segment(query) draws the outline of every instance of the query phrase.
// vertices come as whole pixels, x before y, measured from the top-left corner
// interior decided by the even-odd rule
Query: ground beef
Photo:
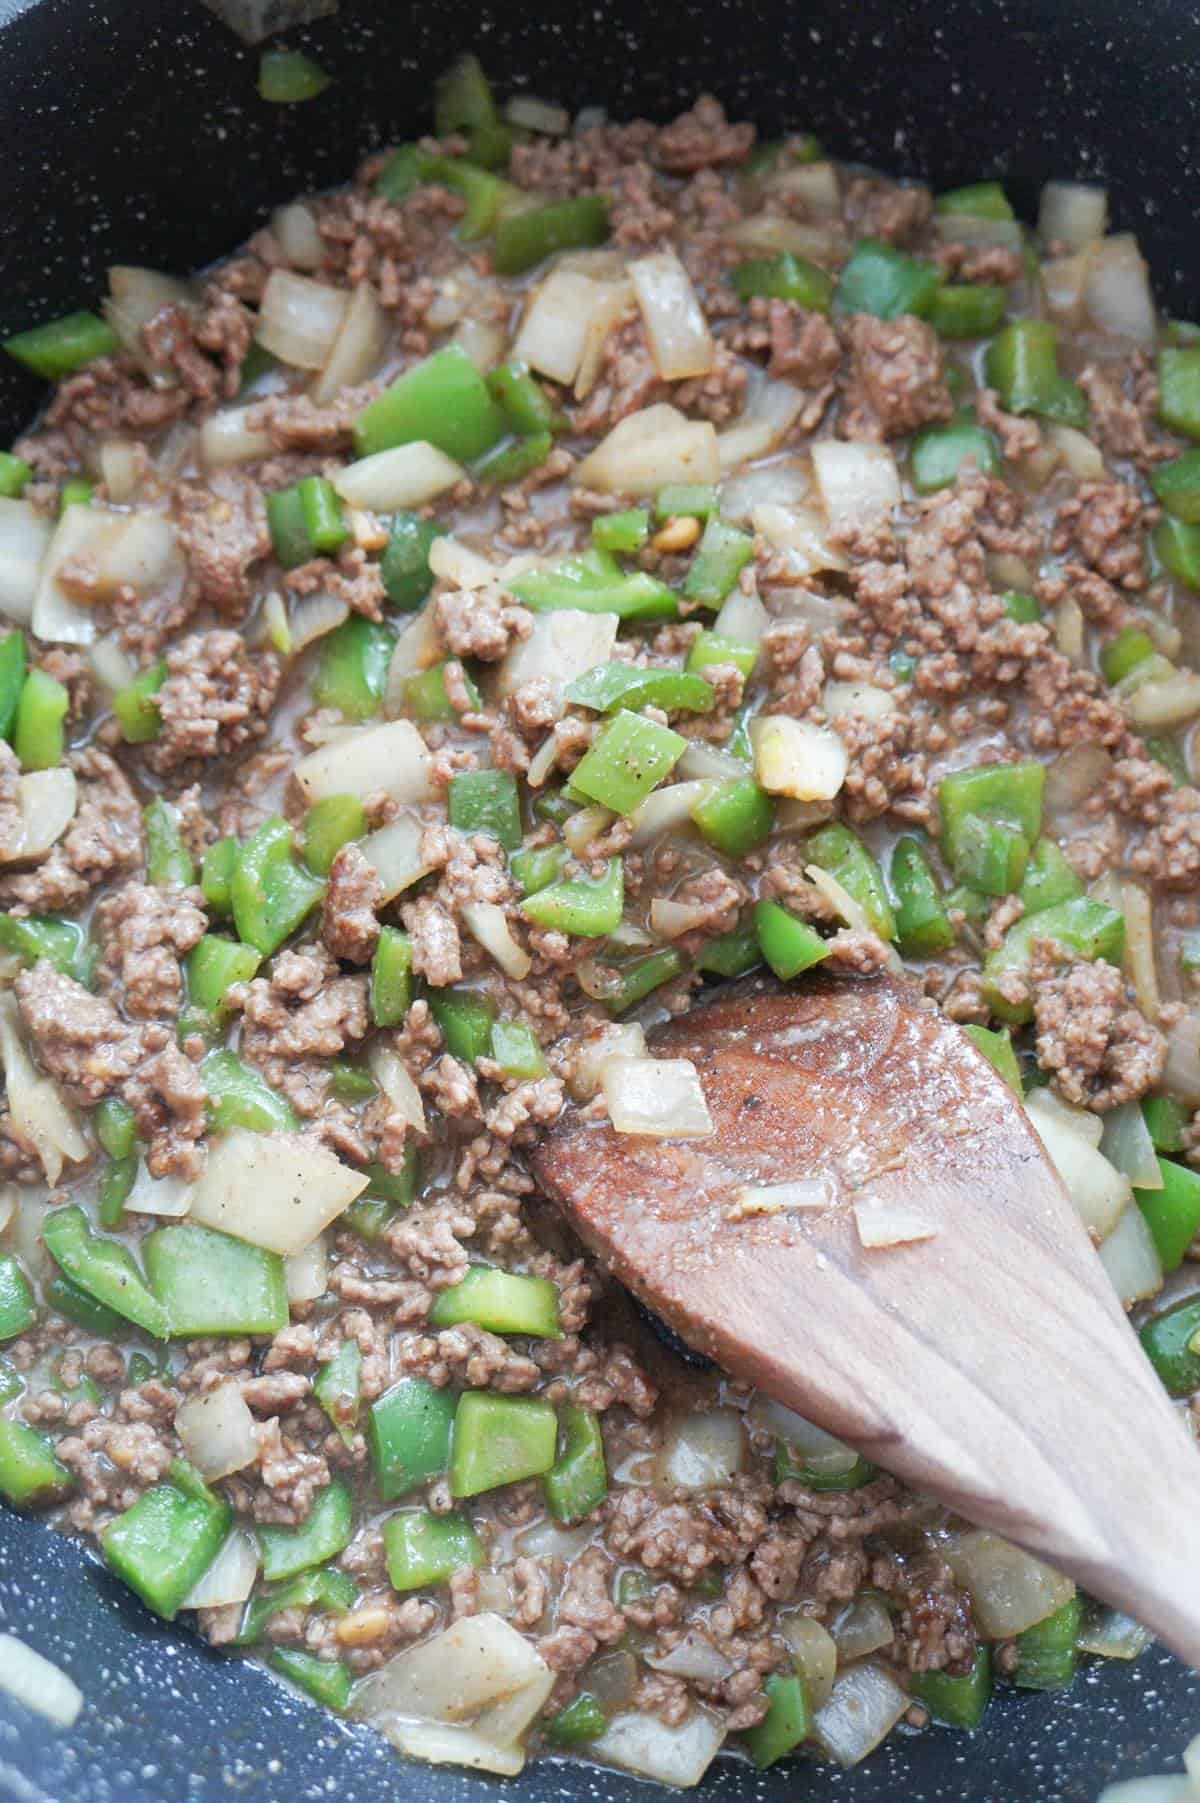
[[[1067,1102],[1102,1113],[1143,1095],[1161,1076],[1166,1056],[1166,1039],[1129,1001],[1122,973],[1106,963],[1075,962],[1060,970],[1050,958],[1035,962],[1032,983],[1039,1064],[1053,1075],[1055,1086]]]
[[[100,883],[140,867],[143,843],[141,809],[122,771],[107,754],[93,747],[69,758],[78,780],[78,804],[75,819],[46,858],[32,870],[0,876],[0,905],[18,912],[47,913],[67,912],[81,906]]]
[[[1151,878],[1167,888],[1184,890],[1191,887],[1200,873],[1200,792],[1189,786],[1172,793],[1157,812],[1161,813],[1139,844],[1134,846],[1129,857],[1130,866],[1137,873]]]
[[[195,889],[169,889],[134,883],[107,895],[97,904],[93,927],[103,949],[96,976],[100,986],[116,998],[126,1014],[143,1019],[175,1017],[184,997],[180,961],[205,933],[208,924],[201,892]]]
[[[926,323],[908,315],[892,320],[880,320],[868,315],[854,315],[844,329],[850,358],[840,431],[852,439],[886,439],[908,434],[925,424],[949,418],[954,405],[943,378],[943,360],[940,340]]]
[[[932,196],[927,188],[913,184],[901,184],[873,176],[857,176],[848,184],[843,203],[844,215],[855,236],[875,238],[901,245],[910,244],[929,222],[932,212]]]
[[[338,851],[330,870],[321,914],[321,931],[324,944],[333,957],[359,964],[368,962],[378,941],[380,924],[376,914],[384,896],[381,880],[356,844],[347,844]]]
[[[146,759],[159,773],[172,773],[194,762],[245,748],[265,734],[281,673],[278,659],[272,653],[260,651],[252,657],[241,635],[226,629],[188,637],[167,653],[167,677],[155,696],[163,729],[147,746]]]
[[[420,1335],[401,1345],[399,1356],[402,1369],[440,1387],[481,1389],[490,1388],[503,1393],[517,1393],[534,1389],[541,1375],[536,1364],[504,1339],[472,1324],[466,1323],[428,1335]]]
[[[14,986],[23,1023],[30,1036],[38,1063],[63,1089],[70,1099],[91,1106],[118,1088],[135,1071],[142,1051],[139,1032],[125,1024],[109,1000],[90,994],[81,984],[59,972],[45,959],[18,974]]]
[[[749,1480],[736,1480],[732,1487],[701,1499],[665,1500],[652,1492],[627,1489],[614,1500],[605,1529],[605,1542],[618,1557],[639,1564],[650,1573],[677,1578],[684,1583],[694,1582],[710,1565],[733,1565],[746,1557],[767,1528],[766,1491]]]
[[[690,173],[702,168],[741,163],[750,152],[756,136],[753,124],[732,125],[728,122],[721,104],[713,96],[703,95],[692,108],[659,132],[655,149],[656,160],[671,173]]]
[[[324,1098],[324,1090],[304,1064],[306,1060],[334,1058],[366,1035],[370,1024],[367,1002],[367,977],[340,975],[323,947],[312,947],[279,955],[270,976],[253,979],[232,1002],[242,1013],[242,1054],[260,1067],[270,1083],[282,1089],[303,1114],[316,1113]]]
[[[507,603],[499,591],[487,589],[473,590],[452,589],[441,592],[435,600],[435,618],[439,633],[451,654],[458,658],[475,657],[483,661],[496,661],[507,653],[514,643],[527,637],[532,628],[532,615],[522,607]]]
[[[1146,583],[1143,537],[1143,502],[1135,490],[1120,481],[1085,482],[1076,494],[1059,507],[1051,547],[1060,553],[1076,545],[1082,561],[1111,582],[1129,589],[1142,589]]]
[[[271,543],[262,491],[252,480],[235,472],[216,471],[204,486],[182,482],[175,491],[180,540],[197,598],[226,617],[241,617],[251,599],[251,570],[270,553]]]

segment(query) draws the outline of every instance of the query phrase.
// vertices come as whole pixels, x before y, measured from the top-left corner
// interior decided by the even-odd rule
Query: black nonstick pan
[[[255,94],[256,59],[194,0],[0,0],[0,326],[5,332],[95,302],[110,262],[189,270],[234,247],[279,200],[347,177],[359,153],[424,127],[434,74],[458,52],[475,47],[498,82],[573,105],[604,104],[616,115],[670,116],[705,88],[767,130],[812,128],[838,155],[929,178],[940,187],[997,175],[1027,217],[1048,176],[1095,178],[1109,187],[1117,227],[1138,233],[1164,303],[1187,318],[1200,311],[1200,236],[1196,235],[1200,10],[1166,0],[945,0],[919,7],[890,0],[753,0],[602,1],[480,8],[475,0],[342,0],[337,15],[286,40],[309,48],[338,80],[313,107],[270,109]],[[97,1563],[38,1524],[6,1513],[0,1518],[0,1630],[17,1633],[72,1674],[88,1700],[76,1729],[62,1734],[0,1695],[0,1800],[11,1803],[300,1803],[332,1796],[344,1803],[455,1803],[507,1794],[520,1803],[583,1795],[602,1803],[651,1795],[637,1779],[549,1760],[507,1783],[401,1763],[373,1733],[344,1726],[285,1691],[261,1668],[224,1658],[150,1617]],[[1093,1665],[1069,1694],[1000,1697],[974,1738],[938,1730],[893,1738],[878,1756],[850,1773],[794,1762],[763,1775],[723,1759],[701,1793],[726,1803],[825,1797],[863,1803],[1085,1803],[1106,1780],[1169,1768],[1200,1723],[1200,1681],[1154,1649],[1133,1666]],[[38,386],[9,365],[0,371],[0,443],[8,443],[38,404]]]

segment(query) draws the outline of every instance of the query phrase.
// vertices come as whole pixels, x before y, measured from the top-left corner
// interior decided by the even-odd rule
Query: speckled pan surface
[[[1118,6],[1107,0],[948,0],[918,7],[909,0],[808,0],[792,5],[713,0],[480,8],[474,1],[343,0],[339,17],[300,35],[339,80],[315,106],[280,112],[256,101],[254,54],[243,51],[194,0],[0,0],[0,124],[5,151],[0,226],[0,326],[7,330],[93,300],[109,262],[134,261],[175,269],[203,263],[237,243],[271,205],[298,190],[339,181],[361,150],[410,133],[423,119],[430,76],[458,50],[476,46],[500,81],[567,102],[667,117],[705,87],[765,127],[812,127],[840,153],[949,184],[998,173],[1026,212],[1047,175],[1096,176],[1110,185],[1118,224],[1139,232],[1165,300],[1194,318],[1200,305],[1200,240],[1194,222],[1200,142],[1200,9],[1153,0]],[[615,1803],[655,1794],[635,1780],[550,1761],[508,1784],[400,1764],[374,1735],[342,1726],[283,1690],[263,1670],[216,1656],[186,1633],[167,1630],[73,1546],[6,1512],[0,1519],[0,1623],[72,1672],[88,1701],[76,1730],[62,1736],[0,1698],[0,1803],[308,1803],[332,1796],[342,1803],[482,1803],[503,1793],[526,1803],[569,1797]],[[1088,1803],[1106,1779],[1171,1767],[1200,1720],[1200,1682],[1154,1650],[1132,1668],[1094,1667],[1066,1697],[1010,1696],[997,1702],[975,1739],[939,1731],[893,1740],[883,1754],[850,1774],[799,1764],[762,1776],[724,1760],[701,1794],[720,1803],[795,1803],[815,1797],[870,1803]],[[10,369],[0,372],[4,444],[37,404],[37,386]]]

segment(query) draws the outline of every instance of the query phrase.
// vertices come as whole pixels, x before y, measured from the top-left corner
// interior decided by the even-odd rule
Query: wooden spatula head
[[[715,1131],[703,1140],[660,1140],[617,1134],[606,1118],[573,1111],[536,1151],[536,1175],[601,1261],[694,1347],[857,1447],[876,1463],[1074,1573],[1089,1589],[1131,1611],[1194,1663],[1200,1663],[1200,1526],[1192,1522],[1200,1461],[1132,1333],[1096,1254],[1017,1099],[965,1035],[904,981],[817,976],[790,990],[756,980],[654,1031],[653,1056],[691,1059],[699,1073]],[[776,1186],[808,1180],[802,1206],[777,1206]],[[925,1237],[868,1248],[865,1239],[915,1232]],[[813,1179],[823,1180],[826,1199],[811,1207]]]

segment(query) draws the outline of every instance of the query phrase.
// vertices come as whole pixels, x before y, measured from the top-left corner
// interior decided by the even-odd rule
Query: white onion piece
[[[1048,1618],[1073,1597],[1076,1589],[1071,1580],[1017,1546],[986,1530],[971,1530],[946,1548],[945,1556],[959,1582],[970,1592],[976,1624],[988,1639],[1008,1638]]]
[[[323,1146],[298,1133],[262,1134],[236,1128],[212,1145],[204,1172],[194,1186],[191,1220],[285,1256],[301,1251],[367,1187],[367,1175],[351,1170]]]
[[[1128,233],[1105,239],[1094,247],[1088,262],[1084,288],[1084,303],[1092,322],[1106,331],[1144,345],[1153,344],[1157,336],[1157,318],[1146,264],[1140,253],[1136,239]]]
[[[723,782],[743,779],[747,774],[747,766],[744,761],[702,740],[691,740],[676,766],[676,772],[690,781]],[[636,820],[642,812],[639,808],[631,818]],[[656,795],[670,791],[655,791],[648,801]]]
[[[1054,1089],[1048,1086],[1041,1086],[1032,1091],[1024,1105],[1031,1114],[1038,1117],[1044,1116],[1083,1139],[1090,1146],[1099,1150],[1103,1133],[1103,1120],[1089,1110],[1073,1106],[1063,1101]]]
[[[191,1182],[178,1176],[169,1176],[159,1179],[153,1178],[144,1163],[139,1162],[138,1170],[131,1190],[125,1202],[126,1211],[170,1218],[181,1218],[187,1214],[191,1206],[192,1188]]]
[[[831,1624],[831,1632],[837,1646],[840,1661],[845,1664],[892,1644],[894,1632],[888,1609],[878,1597],[865,1595],[856,1598],[840,1610]]]
[[[204,421],[200,433],[200,452],[206,465],[212,468],[259,460],[270,456],[273,448],[271,435],[263,429],[250,427],[247,418],[250,409],[246,407],[225,408],[212,414]]]
[[[568,1563],[593,1542],[595,1527],[587,1525],[574,1528],[566,1528],[548,1517],[518,1534],[514,1543],[515,1550],[524,1556],[541,1559],[558,1558]]]
[[[786,164],[773,170],[762,184],[765,191],[801,201],[815,212],[836,213],[840,204],[840,194],[835,166],[828,162],[816,162],[807,164]]]
[[[82,1162],[92,1153],[71,1109],[51,1078],[40,1076],[24,1045],[19,1028],[15,998],[10,994],[0,996],[0,1061],[3,1065],[9,1110],[14,1136],[37,1155],[49,1184],[57,1185],[65,1162]]]
[[[294,604],[289,624],[292,654],[296,655],[309,644],[324,636],[341,624],[349,616],[349,608],[345,601],[325,591],[317,591],[302,598]]]
[[[285,603],[281,594],[273,589],[264,598],[256,636],[256,642],[269,642],[282,656],[289,657],[293,654],[294,646]]]
[[[98,461],[100,476],[110,501],[117,504],[127,504],[132,501],[139,487],[142,472],[141,447],[131,441],[114,439],[101,444],[98,454]]]
[[[846,1466],[853,1464],[858,1456],[842,1441],[783,1404],[760,1393],[755,1399],[752,1408],[753,1419],[805,1455],[806,1462],[816,1458],[841,1457]]]
[[[645,1655],[645,1663],[653,1669],[678,1677],[709,1684],[719,1683],[730,1676],[735,1668],[732,1662],[716,1648],[701,1629],[693,1628],[688,1630],[674,1648],[664,1656]]]
[[[666,249],[632,261],[627,268],[643,319],[652,358],[660,378],[670,381],[703,376],[712,371],[716,350],[703,311],[686,269],[674,251]]]
[[[324,259],[325,249],[316,217],[310,207],[301,200],[276,209],[272,216],[271,229],[286,263],[296,269],[311,271],[320,267]]]
[[[277,267],[269,275],[260,301],[256,337],[261,346],[285,364],[308,370],[321,370],[329,359],[349,303],[348,292]]]
[[[769,453],[782,443],[805,406],[806,396],[792,384],[774,378],[761,383],[751,390],[751,397],[744,412],[737,422],[718,436],[718,447],[721,470],[725,472]]]
[[[1100,1150],[1112,1165],[1126,1176],[1135,1189],[1160,1189],[1163,1185],[1162,1175],[1155,1153],[1154,1146],[1139,1103],[1134,1100],[1120,1105],[1104,1116]]]
[[[48,643],[90,644],[94,640],[96,627],[93,612],[58,583],[58,570],[67,561],[91,550],[115,522],[124,517],[94,504],[86,507],[73,504],[64,510],[45,549],[28,617],[36,634]]]
[[[58,1666],[11,1634],[0,1632],[0,1688],[31,1710],[61,1727],[70,1728],[78,1718],[84,1703],[83,1693],[71,1678]]]
[[[462,349],[481,372],[487,372],[499,362],[505,351],[508,340],[503,328],[495,323],[467,317],[460,321],[450,342]]]
[[[7,1228],[16,1214],[20,1197],[19,1187],[14,1183],[0,1184],[0,1232]]]
[[[520,946],[514,937],[502,907],[495,903],[476,901],[464,904],[462,912],[463,921],[471,935],[505,973],[515,981],[524,981],[532,967],[532,960],[528,952]]]
[[[1038,234],[1044,244],[1059,243],[1076,252],[1104,235],[1107,222],[1107,193],[1103,188],[1079,183],[1053,181],[1045,184],[1041,192],[1038,221]]]
[[[655,1138],[692,1139],[711,1136],[714,1128],[697,1071],[691,1060],[626,1057],[607,1060],[601,1075],[601,1083],[614,1131]]]
[[[644,1058],[646,1049],[645,1032],[639,1022],[615,1023],[605,1028],[596,1036],[584,1040],[573,1054],[568,1082],[571,1094],[578,1101],[590,1101],[599,1090],[604,1066],[612,1057]]]
[[[588,1756],[673,1787],[691,1788],[700,1782],[724,1740],[724,1728],[707,1712],[697,1707],[680,1726],[669,1727],[656,1715],[630,1712],[613,1717],[603,1734],[588,1744]]]
[[[1059,603],[1054,613],[1054,635],[1056,647],[1062,654],[1078,667],[1082,667],[1085,655],[1084,640],[1084,619],[1081,607],[1072,595],[1067,595]]]
[[[1182,1775],[1162,1775],[1127,1780],[1105,1786],[1097,1798],[1097,1803],[1195,1803],[1199,1793],[1193,1788],[1189,1779]]]
[[[445,534],[435,539],[430,547],[428,562],[433,576],[447,581],[457,588],[467,590],[492,585],[497,579],[497,569],[488,559],[450,534]]]
[[[374,1043],[368,1055],[368,1063],[372,1074],[397,1115],[419,1135],[426,1131],[425,1111],[419,1090],[407,1068],[396,1052],[380,1043]]]
[[[1059,323],[1076,328],[1082,322],[1084,285],[1086,280],[1090,251],[1085,249],[1067,256],[1043,261],[1040,272],[1042,291],[1048,316]]]
[[[1133,722],[1142,732],[1163,732],[1188,723],[1200,716],[1200,673],[1181,669],[1158,680],[1151,679],[1140,683],[1129,698],[1128,711]]]
[[[541,374],[566,386],[574,381],[583,356],[589,321],[597,306],[608,298],[606,287],[578,271],[556,267],[531,295],[513,349],[514,356]]]
[[[1102,1657],[1135,1660],[1151,1643],[1153,1636],[1130,1616],[1115,1609],[1097,1605],[1087,1613],[1077,1638],[1077,1645],[1080,1650]]]
[[[375,1726],[402,1754],[422,1762],[436,1765],[449,1764],[493,1773],[502,1776],[518,1776],[523,1769],[526,1760],[523,1751],[515,1746],[499,1747],[472,1730],[439,1722],[404,1721],[385,1714],[370,1718]]]
[[[663,1485],[686,1490],[702,1490],[726,1484],[741,1471],[744,1455],[744,1438],[741,1417],[736,1410],[714,1409],[705,1412],[691,1411],[677,1415],[668,1429],[657,1463],[657,1481]]]
[[[741,218],[729,233],[732,240],[747,251],[764,254],[788,252],[824,265],[840,262],[845,255],[846,245],[845,235],[839,227],[804,223],[778,213],[762,213]]]
[[[360,851],[377,876],[382,889],[381,901],[389,901],[428,874],[432,866],[421,852],[422,829],[415,819],[401,815],[361,841]]]
[[[763,603],[756,593],[735,587],[721,607],[711,629],[718,635],[748,645],[761,644],[769,622],[769,616]]]
[[[864,682],[846,681],[830,681],[825,684],[822,703],[826,715],[831,719],[847,716],[856,716],[870,720],[879,720],[895,712],[897,704],[893,692]]]
[[[757,780],[769,793],[790,796],[800,800],[828,800],[839,794],[850,763],[845,745],[837,733],[785,715],[758,715],[749,724]]]
[[[362,382],[376,370],[384,353],[387,337],[387,319],[371,283],[362,282],[354,290],[326,363],[310,390],[317,405],[327,405],[345,388],[353,387]]]
[[[47,770],[31,772],[17,779],[17,817],[13,835],[0,843],[0,864],[33,862],[45,855],[62,835],[75,817],[78,801],[78,785],[74,774],[66,765]]]
[[[300,1303],[318,1300],[326,1293],[328,1278],[328,1249],[325,1237],[321,1234],[302,1251],[285,1258],[284,1265],[286,1292],[289,1303]]]
[[[852,1205],[859,1241],[866,1250],[876,1250],[928,1240],[937,1236],[937,1227],[920,1208],[903,1202],[876,1198],[861,1198]]]
[[[734,1208],[738,1219],[762,1215],[768,1216],[795,1210],[819,1210],[827,1208],[833,1198],[828,1181],[822,1177],[810,1177],[766,1185],[742,1186],[734,1191]]]
[[[258,1543],[252,1534],[241,1528],[233,1528],[212,1563],[197,1581],[181,1606],[186,1609],[221,1607],[244,1602],[250,1595],[257,1576],[259,1561]]]
[[[776,504],[787,507],[804,500],[811,490],[812,484],[806,466],[794,458],[777,458],[768,463],[743,470],[723,482],[721,492],[721,516],[737,522],[750,519],[756,506],[763,504]]]
[[[94,544],[90,553],[94,561],[100,594],[107,595],[127,586],[148,594],[166,579],[175,550],[176,540],[175,528],[163,514],[144,510],[118,516],[114,527]]]
[[[356,1697],[356,1712],[370,1720],[389,1712],[420,1720],[471,1723],[490,1707],[543,1682],[550,1672],[534,1646],[499,1616],[480,1614],[459,1620],[426,1641],[393,1657],[363,1682]]]
[[[813,1715],[813,1734],[823,1749],[844,1767],[854,1766],[869,1755],[882,1741],[910,1706],[910,1699],[886,1670],[870,1661],[850,1667],[837,1677],[828,1701]]]
[[[1095,1241],[1102,1241],[1113,1229],[1132,1196],[1129,1180],[1098,1151],[1043,1110],[1030,1106],[1026,1111],[1081,1220]]]
[[[425,801],[432,796],[432,761],[421,735],[412,722],[398,720],[351,730],[300,760],[293,773],[308,804],[332,795],[348,793],[363,796],[380,789],[404,805]]]
[[[259,1450],[255,1421],[236,1381],[229,1381],[180,1404],[175,1414],[174,1426],[187,1456],[207,1481],[216,1481],[257,1461]]]
[[[650,842],[664,832],[691,825],[691,809],[713,792],[713,779],[702,779],[672,783],[652,792],[629,816],[632,829],[629,845],[635,849]],[[744,777],[744,766],[738,766],[737,775]]]
[[[504,109],[504,115],[511,124],[551,136],[565,136],[570,129],[570,116],[566,108],[548,103],[531,95],[515,95],[507,102]]]
[[[175,305],[189,310],[192,297],[186,285],[175,278],[150,269],[133,266],[114,266],[108,270],[110,294],[102,306],[103,314],[123,349],[133,355],[156,387],[174,387],[178,381],[178,374],[170,364],[157,361],[149,352],[143,335],[144,329],[164,307]]]
[[[1131,1201],[1099,1249],[1099,1257],[1123,1305],[1127,1308],[1139,1301],[1157,1294],[1163,1283],[1163,1269],[1150,1229],[1140,1208]]]
[[[667,898],[655,897],[650,904],[649,916],[650,926],[659,937],[669,941],[680,937],[702,924],[708,916],[710,904],[699,902],[692,903],[678,902]]]
[[[632,283],[622,275],[619,279],[595,284],[602,292],[593,305],[587,321],[582,350],[574,382],[574,396],[579,400],[586,398],[593,390],[601,372],[605,347],[613,331],[621,324],[634,317],[637,307]]]
[[[463,468],[436,447],[424,441],[416,441],[378,452],[349,465],[334,476],[332,484],[339,495],[354,506],[387,511],[419,507],[457,484],[464,476]]]
[[[1054,819],[1070,815],[1109,778],[1113,767],[1109,752],[1097,745],[1081,744],[1072,747],[1047,767],[1044,809]]]
[[[814,1619],[797,1611],[782,1615],[777,1622],[778,1631],[792,1649],[794,1668],[806,1685],[814,1709],[820,1709],[831,1695],[837,1671],[837,1645],[825,1627]]]
[[[572,481],[587,488],[639,497],[656,494],[661,487],[673,483],[716,484],[721,472],[716,430],[709,422],[688,419],[668,403],[659,403],[623,418],[572,472]]]
[[[831,528],[837,531],[867,524],[886,517],[901,501],[901,487],[895,459],[885,445],[821,440],[812,447],[815,476]]]
[[[409,677],[423,672],[442,659],[445,653],[432,604],[426,604],[414,615],[398,636],[389,666],[384,701],[384,711],[390,718],[402,712],[406,704],[406,685]]]
[[[1162,1088],[1190,1108],[1200,1107],[1200,1010],[1192,1008],[1187,1010],[1178,1023],[1167,1032],[1167,1059],[1162,1078]]]
[[[497,691],[506,697],[528,682],[543,678],[551,685],[558,714],[565,708],[562,692],[569,683],[587,671],[610,660],[620,621],[615,613],[589,613],[571,608],[534,615],[532,629],[528,637],[515,643],[498,666]]]
[[[1044,427],[1047,436],[1072,474],[1083,481],[1103,480],[1105,470],[1103,454],[1093,440],[1081,431],[1069,426],[1050,423]]]
[[[52,529],[48,521],[28,501],[0,497],[0,612],[18,624],[29,624],[39,583],[39,574],[51,537]]]
[[[823,516],[814,508],[802,505],[783,506],[772,503],[755,505],[751,517],[755,530],[782,556],[785,566],[785,579],[805,577],[832,570],[841,571],[848,568],[848,558],[829,542],[829,526]],[[824,597],[815,597],[821,603]]]
[[[568,818],[563,827],[563,837],[568,847],[576,856],[580,856],[592,842],[604,832],[615,817],[612,811],[599,804],[592,804],[578,810]]]

